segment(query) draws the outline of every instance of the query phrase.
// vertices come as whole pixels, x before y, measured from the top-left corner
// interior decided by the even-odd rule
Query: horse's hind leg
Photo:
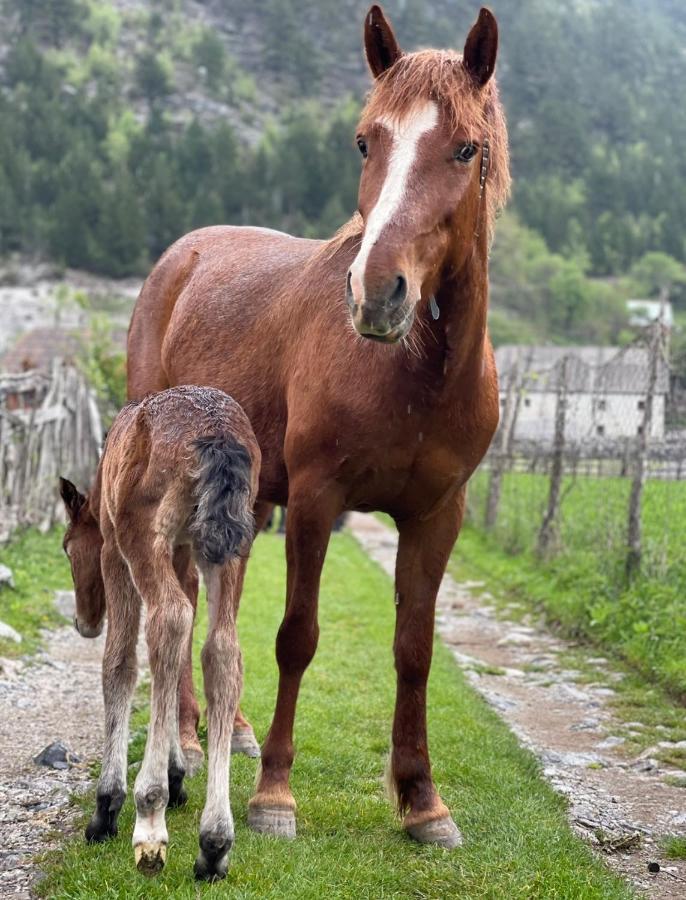
[[[200,769],[204,760],[204,754],[197,736],[197,727],[199,722],[200,710],[194,691],[192,668],[192,632],[185,653],[179,685],[179,703],[178,720],[180,742],[184,763],[184,773],[191,777]],[[197,607],[199,580],[197,569],[192,559],[189,546],[181,546],[174,550],[174,569],[183,590],[191,603],[194,614]],[[177,784],[179,779],[175,769],[175,761],[170,758],[170,805],[175,805],[172,783]],[[179,783],[179,796],[182,789]]]
[[[208,705],[208,779],[206,804],[201,817],[199,845],[200,849],[194,868],[196,878],[211,881],[226,876],[229,854],[234,838],[234,828],[229,797],[229,770],[231,735],[241,689],[242,671],[240,653],[235,623],[242,576],[243,561],[237,560],[221,568],[215,566],[206,568],[205,577],[207,586],[210,624],[207,639],[202,652],[202,661],[205,689]]]
[[[140,600],[131,580],[128,569],[117,548],[109,525],[103,523],[104,543],[101,554],[107,601],[108,618],[107,635],[102,667],[102,678],[105,713],[105,733],[103,763],[96,794],[96,809],[86,829],[86,839],[90,842],[99,842],[117,834],[117,820],[126,795],[128,731],[131,698],[135,687],[137,667],[136,650],[140,613]]]
[[[179,687],[179,731],[184,771],[180,774],[179,765],[170,757],[169,775],[170,791],[170,806],[180,806],[185,800],[185,792],[182,787],[183,775],[191,777],[202,767],[204,754],[197,735],[200,712],[193,685],[192,640],[191,634],[183,664]],[[189,545],[176,548],[174,555],[174,568],[184,591],[189,598],[195,612],[197,605],[199,582],[196,566],[192,560]],[[230,752],[256,758],[260,757],[260,749],[250,722],[243,716],[239,707],[236,712]],[[260,504],[258,504],[255,513],[257,524],[256,531],[259,530]]]
[[[151,717],[143,762],[135,783],[134,793],[137,813],[133,842],[137,867],[143,874],[154,875],[164,867],[168,837],[165,820],[165,812],[169,799],[168,767],[172,743],[177,733],[176,707],[181,668],[193,623],[193,611],[190,601],[181,588],[172,565],[171,552],[159,549],[148,559],[133,555],[132,548],[124,548],[135,582],[146,604],[147,614],[145,628],[152,679]]]

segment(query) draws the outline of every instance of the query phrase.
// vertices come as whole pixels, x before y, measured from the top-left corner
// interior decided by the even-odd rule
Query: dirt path
[[[0,664],[0,833],[0,897],[27,898],[32,896],[30,886],[39,875],[32,857],[57,845],[62,834],[72,827],[77,812],[70,804],[70,795],[85,790],[90,785],[89,764],[101,753],[103,719],[100,674],[104,635],[94,641],[81,639],[71,626],[49,633],[45,649],[27,662],[2,660]],[[36,765],[32,758],[54,740],[60,740],[83,761],[79,764],[61,771]],[[73,616],[73,593],[59,591],[58,604],[65,615]]]
[[[661,778],[670,772],[644,753],[637,757],[628,756],[616,734],[621,729],[607,703],[614,691],[606,685],[620,676],[612,672],[607,660],[592,657],[588,660],[603,675],[601,684],[580,684],[575,680],[580,673],[566,670],[559,656],[571,646],[542,630],[504,619],[496,611],[482,583],[457,583],[447,574],[439,591],[437,628],[471,683],[540,760],[544,774],[556,790],[568,797],[571,826],[599,852],[612,868],[623,875],[651,899],[686,897],[686,861],[663,860],[658,840],[668,834],[686,835],[686,789],[667,785]],[[398,536],[372,516],[352,514],[347,523],[367,554],[393,577]],[[663,868],[657,875],[648,874],[647,863],[657,860]],[[607,853],[602,850],[600,840],[615,851]]]

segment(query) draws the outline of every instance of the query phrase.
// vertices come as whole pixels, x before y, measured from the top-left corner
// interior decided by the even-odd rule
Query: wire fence
[[[657,321],[631,345],[620,350],[611,348],[503,347],[496,352],[501,384],[501,423],[488,455],[469,485],[468,518],[478,528],[486,530],[509,553],[530,552],[549,560],[565,554],[585,555],[614,579],[630,579],[638,573],[657,578],[677,577],[686,587],[686,556],[683,545],[686,532],[686,432],[670,431],[666,425],[670,391],[667,331]]]
[[[60,516],[57,491],[57,477],[62,474],[81,484],[88,484],[97,465],[102,437],[102,428],[94,393],[81,373],[76,368],[61,365],[57,360],[48,374],[35,370],[17,374],[0,374],[0,542],[6,541],[17,528],[34,524],[43,529],[49,528]]]

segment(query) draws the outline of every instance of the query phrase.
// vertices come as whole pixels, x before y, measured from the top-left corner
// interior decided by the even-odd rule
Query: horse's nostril
[[[394,290],[390,298],[390,302],[394,305],[398,305],[404,301],[407,293],[407,284],[406,279],[401,275],[396,276],[396,282]]]

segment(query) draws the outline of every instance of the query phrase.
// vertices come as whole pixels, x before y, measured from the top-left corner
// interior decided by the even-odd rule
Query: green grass
[[[14,627],[23,637],[22,644],[0,639],[0,655],[14,657],[35,651],[41,642],[40,633],[41,628],[54,627],[64,621],[55,608],[54,591],[58,589],[70,589],[72,585],[69,564],[61,545],[63,529],[56,528],[48,535],[43,535],[34,529],[27,530],[14,539],[10,544],[0,547],[0,561],[13,571],[15,588],[0,587],[0,619]]]
[[[51,898],[137,898],[219,896],[242,898],[499,898],[604,898],[627,898],[634,895],[572,833],[566,823],[564,802],[541,779],[533,756],[519,748],[513,735],[465,683],[449,652],[437,643],[430,685],[429,727],[436,782],[466,838],[465,847],[452,853],[413,843],[404,835],[383,792],[381,780],[388,748],[394,690],[392,657],[393,593],[389,579],[367,558],[347,534],[333,537],[325,569],[321,597],[321,635],[319,651],[303,682],[296,728],[297,757],[291,781],[298,804],[298,838],[291,843],[252,834],[244,824],[257,763],[239,756],[232,761],[232,805],[238,829],[228,880],[215,886],[198,886],[191,880],[204,788],[204,773],[190,782],[188,806],[168,814],[170,841],[168,866],[155,881],[147,881],[135,871],[131,846],[133,811],[130,796],[122,814],[120,836],[106,845],[88,847],[78,835],[49,859],[42,894]],[[277,682],[273,644],[283,605],[284,587],[283,542],[274,535],[262,535],[255,545],[243,600],[240,629],[245,662],[244,709],[262,738],[270,721]],[[140,731],[131,747],[130,762],[141,758],[144,737]],[[195,641],[196,655],[201,645],[206,619],[202,603]],[[142,726],[147,710],[137,712],[135,727]],[[90,810],[92,796],[82,802]]]
[[[646,482],[642,520],[644,553],[642,573],[629,584],[623,575],[626,552],[626,514],[629,486],[628,478],[579,478],[573,486],[569,479],[564,488],[558,553],[545,562],[535,558],[534,550],[547,490],[547,478],[538,475],[511,473],[505,476],[498,522],[493,532],[486,535],[481,527],[488,473],[479,473],[470,486],[470,515],[453,556],[455,574],[464,578],[466,570],[497,585],[507,597],[543,611],[551,623],[560,626],[566,635],[592,641],[636,667],[646,678],[658,683],[679,699],[686,698],[686,551],[683,543],[686,532],[686,482]]]
[[[669,859],[686,859],[686,838],[684,837],[671,835],[665,838],[662,843],[665,857]]]

